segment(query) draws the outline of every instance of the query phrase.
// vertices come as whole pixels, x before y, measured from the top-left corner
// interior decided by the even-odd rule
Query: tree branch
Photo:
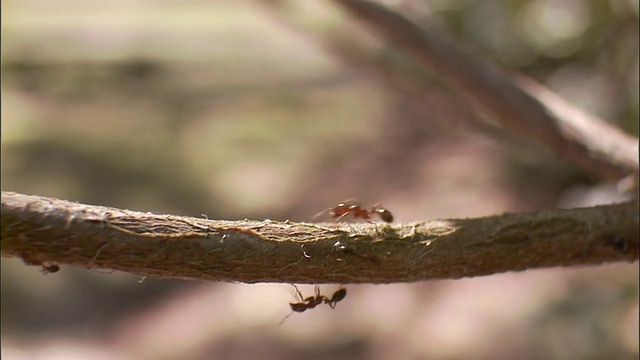
[[[586,171],[601,178],[617,180],[638,172],[638,139],[623,132],[617,128],[573,106],[531,79],[510,74],[476,55],[461,50],[461,46],[438,35],[434,29],[425,30],[410,21],[374,2],[361,0],[333,0],[364,21],[392,44],[405,49],[427,68],[437,73],[455,89],[467,95],[474,103],[490,113],[496,121],[526,138],[532,138],[568,160],[580,166]]]
[[[605,262],[638,260],[640,248],[638,202],[581,209],[547,211],[524,214],[509,214],[473,219],[452,219],[393,225],[365,223],[299,223],[272,221],[220,221],[170,215],[160,215],[75,203],[57,199],[2,191],[1,247],[2,257],[20,257],[29,265],[66,264],[88,268],[112,269],[152,277],[246,282],[327,283],[384,283],[467,277],[544,267],[598,264]]]

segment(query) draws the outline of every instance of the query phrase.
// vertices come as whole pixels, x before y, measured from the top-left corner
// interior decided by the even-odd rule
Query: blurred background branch
[[[638,139],[599,119],[573,106],[534,81],[523,76],[510,75],[477,55],[464,51],[460,45],[446,40],[432,28],[428,30],[422,29],[407,19],[377,3],[364,0],[333,0],[369,25],[393,45],[407,50],[422,64],[439,75],[455,89],[467,95],[470,100],[492,115],[493,119],[526,139],[532,139],[545,145],[560,155],[580,166],[585,170],[604,179],[619,180],[638,173]]]

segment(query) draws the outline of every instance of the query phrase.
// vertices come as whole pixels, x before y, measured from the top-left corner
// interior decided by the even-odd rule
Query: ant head
[[[383,208],[378,205],[377,205],[373,207],[372,211],[376,213],[377,213],[381,220],[385,222],[389,223],[393,222],[394,218],[391,212],[390,211]]]
[[[333,295],[331,301],[335,303],[340,301],[346,297],[346,288],[339,288]]]
[[[60,266],[56,264],[43,264],[42,267],[41,272],[45,274],[50,273],[54,273],[60,271]]]
[[[336,304],[340,301],[345,298],[346,294],[346,289],[344,288],[339,288],[333,295],[331,299],[325,299],[325,303],[329,305],[332,309],[335,308]]]

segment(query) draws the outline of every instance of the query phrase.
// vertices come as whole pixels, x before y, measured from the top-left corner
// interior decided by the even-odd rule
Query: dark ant
[[[56,264],[42,264],[42,268],[41,271],[43,274],[54,273],[60,271],[60,266]]]
[[[42,266],[40,271],[44,274],[53,273],[60,271],[60,265],[53,263],[47,263],[42,261],[36,254],[27,252],[21,252],[20,256],[25,264],[35,266]]]
[[[293,285],[297,293],[298,297],[301,301],[290,303],[291,311],[279,324],[280,325],[290,316],[295,312],[303,312],[309,309],[312,309],[321,304],[324,303],[328,305],[333,309],[334,309],[337,303],[342,300],[346,297],[346,289],[342,288],[338,289],[332,296],[330,299],[325,296],[320,294],[320,289],[318,285],[315,286],[315,296],[310,296],[305,298],[295,284]]]
[[[324,298],[324,302],[329,305],[333,310],[338,302],[342,300],[346,297],[346,288],[340,288],[332,295],[331,299]]]
[[[384,208],[379,204],[374,205],[371,209],[364,208],[357,204],[353,204],[350,200],[343,203],[339,203],[336,207],[327,209],[315,216],[316,217],[326,212],[337,222],[346,216],[350,214],[355,218],[370,221],[374,214],[378,216],[383,221],[389,223],[393,222],[394,219],[392,213],[388,210]]]

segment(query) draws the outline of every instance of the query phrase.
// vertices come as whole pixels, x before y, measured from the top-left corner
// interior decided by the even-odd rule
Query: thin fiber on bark
[[[638,260],[640,248],[638,202],[569,210],[555,210],[521,214],[507,214],[482,218],[436,220],[406,224],[340,223],[295,223],[287,221],[220,221],[169,215],[160,215],[77,203],[56,199],[2,191],[1,248],[3,257],[21,257],[28,265],[47,266],[58,264],[97,269],[111,269],[151,277],[247,282],[326,283],[385,283],[467,277],[545,267],[598,264],[609,262]]]
[[[525,138],[534,140],[592,174],[604,179],[617,180],[637,173],[639,165],[638,154],[638,140],[606,122],[575,107],[541,85],[526,77],[511,74],[477,55],[463,50],[460,45],[440,34],[434,29],[423,29],[409,20],[374,2],[363,0],[333,0],[363,21],[392,45],[404,49],[426,68],[433,71],[456,90],[467,95],[470,100],[493,116],[497,122]]]

